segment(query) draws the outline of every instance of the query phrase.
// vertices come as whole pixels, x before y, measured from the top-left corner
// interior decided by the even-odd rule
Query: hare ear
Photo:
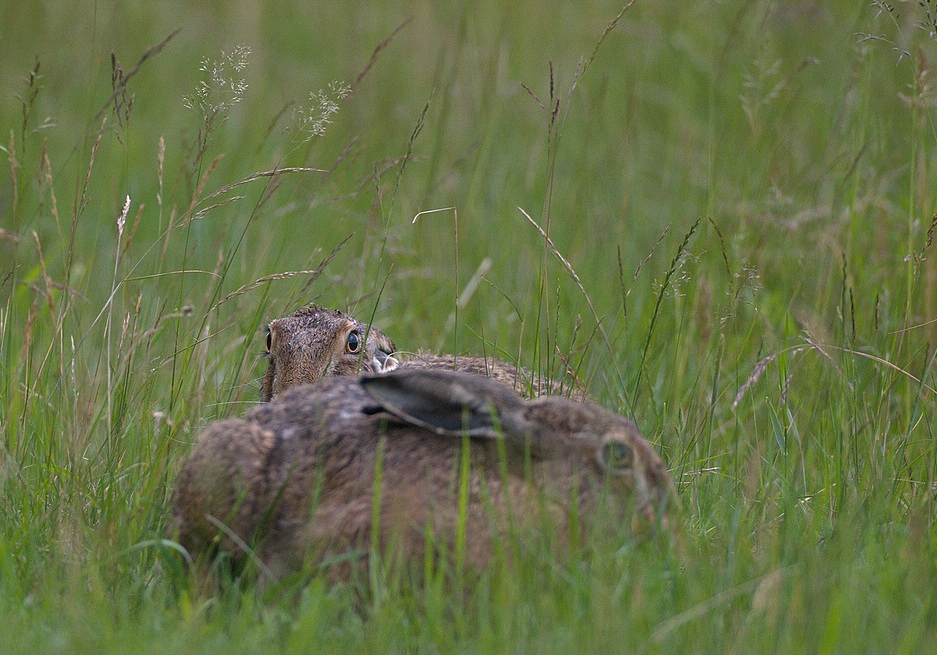
[[[385,412],[408,424],[426,429],[440,435],[497,438],[501,436],[501,415],[517,411],[513,405],[521,406],[521,401],[497,382],[478,376],[442,371],[402,370],[377,376],[363,376],[360,383],[377,405],[364,408],[364,413],[371,414]]]

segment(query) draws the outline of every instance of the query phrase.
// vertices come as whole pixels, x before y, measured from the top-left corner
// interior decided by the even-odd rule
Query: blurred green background
[[[428,3],[171,2],[2,2],[0,9],[0,423],[3,434],[0,517],[0,621],[16,634],[10,649],[27,652],[251,650],[261,644],[289,651],[311,641],[344,649],[552,651],[585,646],[626,651],[901,652],[924,649],[937,632],[933,489],[937,476],[933,426],[937,280],[931,244],[935,222],[934,3],[736,0],[678,3],[638,0],[614,22],[623,5],[603,2]],[[312,584],[297,608],[236,596],[205,604],[166,573],[161,545],[173,477],[206,421],[244,412],[258,397],[262,324],[313,300],[377,323],[402,349],[495,354],[559,378],[575,372],[593,398],[632,417],[668,460],[684,505],[688,553],[682,561],[631,545],[598,557],[593,573],[517,576],[508,592],[490,577],[455,605],[425,589],[390,589],[355,611],[354,593]],[[256,176],[287,167],[322,169]],[[550,234],[547,244],[524,212]],[[116,227],[128,195],[126,225]]]

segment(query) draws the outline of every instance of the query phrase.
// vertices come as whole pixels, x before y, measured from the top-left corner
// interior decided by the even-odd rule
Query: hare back
[[[400,353],[394,353],[400,361],[399,368],[448,370],[470,373],[491,378],[504,383],[518,393],[526,397],[537,397],[543,395],[561,396],[577,390],[575,383],[565,382],[561,379],[551,379],[533,372],[522,366],[501,361],[494,358],[468,355],[435,354],[422,351],[405,357]]]

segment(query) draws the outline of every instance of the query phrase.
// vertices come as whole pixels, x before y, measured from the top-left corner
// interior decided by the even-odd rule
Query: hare
[[[289,316],[271,321],[266,327],[266,355],[270,361],[263,380],[260,395],[261,402],[268,402],[287,388],[301,384],[315,382],[329,375],[356,375],[360,372],[386,372],[395,369],[399,361],[391,356],[395,349],[394,342],[378,329],[358,322],[342,312],[309,305]]]
[[[268,402],[292,386],[315,383],[327,376],[388,372],[398,367],[421,369],[443,369],[470,372],[497,379],[525,395],[537,396],[547,393],[558,395],[565,391],[561,381],[548,381],[522,367],[485,357],[442,355],[418,352],[405,359],[396,351],[394,342],[376,327],[368,328],[343,312],[309,305],[289,316],[274,320],[267,327],[266,355],[269,362],[260,393],[261,402]]]
[[[525,400],[497,380],[462,372],[404,369],[378,375],[326,378],[318,384],[292,387],[273,402],[259,405],[244,418],[214,422],[200,435],[198,443],[179,475],[173,497],[173,524],[180,544],[202,561],[219,549],[242,561],[249,547],[275,581],[310,564],[332,562],[331,579],[346,579],[350,572],[368,564],[364,555],[374,543],[407,560],[427,555],[426,545],[435,541],[444,552],[462,539],[465,563],[481,568],[491,559],[497,538],[511,525],[542,525],[544,517],[555,521],[562,542],[573,507],[580,520],[587,520],[600,505],[611,509],[617,521],[632,516],[632,525],[666,524],[676,494],[663,462],[630,421],[604,408],[554,396]],[[464,447],[468,448],[469,477],[460,484]],[[380,498],[379,512],[374,513],[373,499]],[[379,533],[371,535],[376,515]]]

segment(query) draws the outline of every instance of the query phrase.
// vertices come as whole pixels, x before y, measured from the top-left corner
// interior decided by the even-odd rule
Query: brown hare
[[[501,383],[482,376],[450,371],[405,369],[374,376],[326,378],[317,385],[296,386],[242,418],[214,422],[201,435],[179,476],[173,498],[173,523],[180,544],[202,561],[219,549],[242,561],[248,546],[275,580],[308,564],[333,562],[329,575],[335,580],[366,564],[368,548],[375,543],[406,560],[424,556],[428,542],[448,552],[462,534],[465,562],[479,568],[489,561],[497,538],[511,525],[541,525],[547,517],[562,541],[572,509],[585,522],[601,504],[618,522],[631,520],[633,525],[665,524],[675,493],[671,479],[661,459],[630,421],[601,407],[557,397],[524,400]],[[459,485],[464,443],[469,445],[469,474]],[[376,543],[371,541],[375,515],[379,525]],[[467,491],[460,520],[460,488]],[[381,498],[379,512],[372,511],[375,497]]]
[[[398,363],[392,355],[395,349],[394,342],[377,328],[367,326],[339,311],[309,305],[289,316],[271,321],[266,327],[266,355],[270,361],[262,383],[260,397],[261,402],[268,402],[287,388],[306,383],[312,383],[331,375],[356,375],[362,372],[385,372],[395,369]]]
[[[556,381],[548,381],[522,367],[485,357],[444,355],[419,352],[405,357],[395,350],[395,343],[377,328],[372,327],[366,338],[367,326],[339,311],[309,305],[289,316],[274,320],[268,326],[266,354],[269,362],[261,390],[260,402],[268,402],[292,386],[315,383],[327,376],[366,373],[385,373],[400,367],[414,369],[444,369],[475,373],[499,380],[526,396],[549,394],[560,395],[572,385]]]

